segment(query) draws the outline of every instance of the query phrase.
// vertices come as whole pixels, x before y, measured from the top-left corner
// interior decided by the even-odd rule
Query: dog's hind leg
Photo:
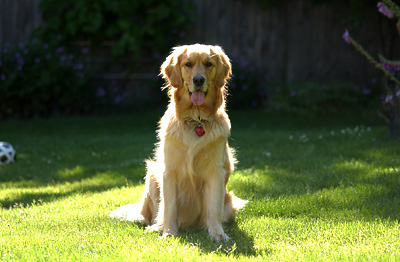
[[[232,191],[231,192],[227,192],[225,193],[225,197],[224,208],[222,216],[222,222],[227,222],[231,220],[235,217],[236,213],[239,209],[243,208],[248,201],[247,200],[243,200],[235,196],[234,195]]]
[[[111,212],[110,217],[121,220],[129,221],[134,222],[138,222],[147,225],[151,225],[154,221],[155,217],[157,214],[159,204],[160,196],[159,187],[154,174],[152,167],[154,163],[150,159],[147,163],[148,171],[146,177],[145,189],[142,197],[141,201],[135,204],[130,204],[122,206],[116,210]]]

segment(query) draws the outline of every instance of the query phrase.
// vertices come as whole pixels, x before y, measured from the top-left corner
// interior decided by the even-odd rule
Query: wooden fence
[[[351,13],[349,5],[331,4],[312,5],[309,0],[295,0],[270,10],[264,10],[257,5],[257,1],[219,0],[191,0],[197,7],[197,21],[190,40],[197,42],[207,42],[223,46],[228,52],[237,56],[246,58],[261,66],[266,74],[284,81],[301,80],[323,81],[330,78],[353,81],[362,83],[369,82],[373,76],[380,75],[378,71],[372,66],[352,47],[346,44],[341,37],[347,27],[356,39],[375,57],[379,53],[400,58],[400,40],[395,28],[395,21],[391,21],[378,12],[374,6],[366,7],[364,16],[362,16],[359,26],[352,26],[351,22],[342,22],[356,15]]]
[[[360,83],[367,83],[374,77],[381,74],[371,65],[352,47],[346,44],[341,37],[347,27],[355,38],[369,51],[375,56],[379,53],[400,58],[400,42],[393,22],[379,14],[374,6],[365,9],[365,14],[361,20],[359,26],[354,26],[350,23],[340,22],[352,16],[348,6],[336,4],[311,5],[309,0],[294,0],[287,4],[283,4],[276,8],[264,10],[257,5],[257,1],[223,0],[187,0],[195,5],[197,18],[184,40],[187,44],[197,42],[221,45],[233,59],[246,59],[261,68],[266,76],[284,81],[310,80],[323,82],[329,79],[345,80]],[[41,22],[39,4],[41,0],[0,0],[0,43],[21,41],[29,35]],[[108,76],[121,77],[126,77],[125,73],[111,72]],[[150,72],[149,77],[154,76],[158,72]],[[133,77],[143,78],[142,74]],[[155,71],[159,65],[153,67]]]
[[[0,43],[13,42],[13,43],[17,42],[22,41],[28,37],[32,32],[36,28],[41,24],[41,16],[39,6],[40,0],[0,0]]]

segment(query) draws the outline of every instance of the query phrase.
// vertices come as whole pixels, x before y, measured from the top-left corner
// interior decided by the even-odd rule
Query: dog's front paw
[[[177,228],[171,229],[173,228],[164,228],[162,236],[162,238],[166,238],[175,237],[178,235],[178,231]]]
[[[231,239],[223,232],[219,234],[210,234],[210,237],[214,240],[218,241],[219,242],[223,241],[227,241]]]
[[[168,238],[176,237],[177,236],[170,233],[163,233],[161,237],[161,239]]]
[[[154,224],[152,225],[147,227],[148,230],[157,232],[161,233],[163,230],[163,225],[159,224]]]
[[[208,231],[210,236],[213,240],[220,241],[228,241],[230,239],[224,232],[222,226],[218,226],[214,227],[209,227]]]

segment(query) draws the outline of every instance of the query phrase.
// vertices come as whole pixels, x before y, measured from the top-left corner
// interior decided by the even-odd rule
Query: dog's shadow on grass
[[[211,239],[206,231],[202,229],[195,229],[181,230],[178,236],[181,242],[186,245],[189,245],[194,248],[198,248],[202,253],[215,253],[229,255],[236,255],[254,256],[256,255],[256,251],[254,247],[254,238],[250,236],[244,231],[238,227],[237,223],[233,221],[224,225],[225,232],[231,239],[227,241],[216,241]]]

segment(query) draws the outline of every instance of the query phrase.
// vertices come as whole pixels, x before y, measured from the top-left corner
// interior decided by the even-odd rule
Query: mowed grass
[[[163,112],[111,117],[88,117],[27,120],[9,120],[0,123],[0,140],[10,142],[19,154],[15,164],[0,167],[0,260],[9,261],[200,261],[314,261],[318,260],[339,261],[400,261],[400,142],[390,139],[387,127],[373,115],[348,115],[310,117],[305,114],[292,116],[259,111],[230,112],[232,124],[231,146],[236,147],[239,163],[228,185],[239,197],[250,200],[245,209],[239,212],[235,220],[224,227],[231,240],[225,243],[212,242],[205,231],[199,229],[181,230],[177,238],[160,239],[158,233],[150,232],[140,225],[109,219],[108,214],[121,205],[136,202],[140,199],[144,185],[145,166],[143,161],[152,155],[157,122]]]

